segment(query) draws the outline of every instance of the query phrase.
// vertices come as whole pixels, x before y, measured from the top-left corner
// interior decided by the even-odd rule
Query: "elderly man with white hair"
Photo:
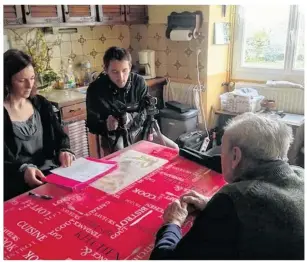
[[[210,199],[195,192],[188,193],[168,206],[164,213],[164,224],[157,233],[155,246],[150,259],[304,259],[304,170],[298,167],[290,166],[287,162],[287,152],[293,139],[290,127],[280,121],[271,119],[263,115],[250,113],[245,113],[234,118],[227,124],[222,141],[222,173],[228,183]],[[191,208],[199,211],[189,232],[183,238],[180,229],[185,220],[190,213]]]

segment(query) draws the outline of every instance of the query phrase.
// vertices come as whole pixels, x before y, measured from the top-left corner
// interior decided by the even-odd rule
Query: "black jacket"
[[[189,232],[182,238],[180,227],[174,224],[165,225],[158,232],[154,250],[151,255],[151,259],[194,260],[198,259],[207,260],[217,259],[222,260],[230,259],[261,260],[285,260],[304,259],[304,170],[296,167],[291,167],[283,161],[275,161],[263,165],[247,172],[236,181],[223,187],[209,202],[206,207],[198,216]]]
[[[40,95],[37,95],[29,99],[40,114],[43,130],[43,152],[46,159],[54,159],[55,163],[59,164],[58,159],[60,151],[69,151],[70,145],[69,138],[63,129],[53,110],[50,102]],[[15,139],[11,120],[6,109],[4,107],[4,199],[6,200],[24,192],[22,192],[25,187],[24,174],[19,172],[19,168],[23,163],[17,153],[20,146]]]
[[[114,116],[114,113],[110,107],[110,104],[113,105],[115,101],[119,101],[125,105],[129,105],[141,102],[148,92],[148,88],[144,79],[140,76],[134,73],[130,73],[128,81],[124,88],[119,88],[109,79],[108,75],[101,73],[95,81],[88,87],[86,99],[87,117],[87,126],[90,132],[95,134],[104,135],[110,134],[107,129],[106,124],[106,120],[110,114]],[[142,110],[137,113],[133,114],[133,121],[129,129],[129,132],[138,131],[146,119],[146,114],[145,110]]]

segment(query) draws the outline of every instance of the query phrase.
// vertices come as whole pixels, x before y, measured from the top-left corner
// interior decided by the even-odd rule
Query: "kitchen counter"
[[[43,96],[49,101],[58,105],[58,107],[68,106],[74,104],[78,103],[85,102],[86,98],[86,94],[76,91],[78,90],[72,89],[66,89],[62,90],[54,89],[53,90],[46,92],[38,93]]]
[[[86,96],[85,92],[80,92],[76,89],[72,88],[73,89],[66,89],[62,90],[54,89],[50,91],[39,93],[39,94],[43,96],[49,101],[53,103],[57,104],[58,107],[62,107],[72,105],[78,103],[85,102],[86,98]],[[165,84],[167,82],[166,78],[162,77],[157,77],[157,78],[145,80],[149,88],[152,88],[158,85]],[[85,88],[87,87],[83,87],[83,89]]]

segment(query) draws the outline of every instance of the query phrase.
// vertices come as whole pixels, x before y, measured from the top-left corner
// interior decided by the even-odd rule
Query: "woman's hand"
[[[45,178],[44,174],[37,168],[33,167],[27,167],[24,172],[24,179],[27,184],[31,187],[33,187],[38,186],[43,184],[44,183],[40,180],[44,180]]]
[[[63,152],[61,152],[59,156],[59,162],[61,163],[61,167],[67,167],[71,166],[73,160],[75,160],[75,156],[69,152],[65,151]]]

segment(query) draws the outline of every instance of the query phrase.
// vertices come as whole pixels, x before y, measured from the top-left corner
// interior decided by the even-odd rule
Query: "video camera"
[[[157,98],[147,95],[138,103],[130,104],[125,105],[123,102],[116,100],[108,103],[107,107],[111,113],[118,121],[118,128],[114,131],[116,131],[116,137],[112,147],[114,151],[114,149],[120,136],[123,138],[124,147],[129,146],[132,142],[131,134],[129,134],[128,130],[126,125],[128,116],[127,113],[141,112],[145,109],[147,114],[147,118],[144,123],[143,127],[144,127],[142,138],[146,140],[153,136],[154,129],[155,131],[156,129],[161,138],[162,136],[158,124],[154,117],[159,111],[156,107],[157,102]]]
[[[159,111],[156,107],[157,102],[157,98],[150,95],[146,95],[139,103],[127,104],[127,105],[122,102],[118,100],[117,100],[110,102],[105,102],[106,106],[114,117],[118,119],[119,125],[120,128],[124,128],[124,123],[128,122],[127,121],[127,114],[125,113],[130,113],[139,112],[142,110],[146,109],[146,113],[150,118],[159,113]]]
[[[137,103],[129,105],[126,105],[122,102],[118,100],[114,100],[116,101],[108,102],[109,103],[105,102],[106,109],[107,108],[111,113],[111,115],[118,119],[119,123],[119,127],[122,124],[127,122],[127,113],[137,112],[139,107],[139,104]]]
[[[159,113],[159,111],[156,107],[157,103],[157,98],[150,95],[147,95],[143,98],[142,103],[142,108],[145,108],[148,116],[153,116]]]
[[[112,115],[117,118],[120,117],[126,113],[127,111],[128,110],[126,105],[120,101],[116,100],[111,103],[111,102],[108,103],[108,107],[111,112]]]
[[[127,113],[139,112],[141,110],[146,109],[148,115],[154,115],[158,113],[160,113],[159,112],[156,107],[157,102],[157,98],[149,95],[146,95],[140,102],[141,103],[128,104],[126,105],[122,102],[117,100],[112,103],[109,103],[108,106],[114,117],[119,118],[121,117]]]

